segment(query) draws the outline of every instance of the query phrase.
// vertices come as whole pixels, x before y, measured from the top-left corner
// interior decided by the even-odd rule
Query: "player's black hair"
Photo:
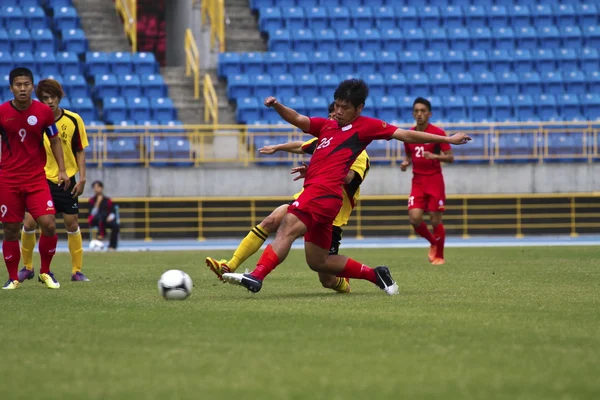
[[[365,104],[367,98],[369,93],[369,89],[367,84],[361,79],[349,79],[341,82],[337,88],[334,93],[334,99],[337,100],[346,101],[350,103],[355,107],[358,107]]]
[[[102,188],[104,188],[104,186],[103,182],[102,182],[98,180],[97,180],[92,183],[92,187],[96,186],[97,185]]]
[[[23,67],[19,67],[12,70],[11,71],[9,75],[9,82],[10,86],[12,86],[14,81],[17,77],[29,77],[33,85],[34,83],[34,79],[32,71],[30,69]]]
[[[431,103],[430,101],[424,98],[420,97],[419,97],[414,101],[413,105],[413,109],[416,104],[422,104],[426,106],[429,112],[432,110]]]
[[[332,102],[328,107],[328,115],[329,115],[334,112],[335,106],[335,102]]]

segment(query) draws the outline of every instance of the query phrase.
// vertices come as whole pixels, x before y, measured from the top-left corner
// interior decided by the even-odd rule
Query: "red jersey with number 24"
[[[17,110],[10,100],[0,105],[0,133],[1,137],[0,170],[0,178],[5,182],[9,181],[22,182],[33,179],[45,178],[46,153],[43,141],[44,131],[50,139],[58,134],[53,113],[49,107],[34,99],[27,110]]]
[[[450,151],[451,147],[449,143],[438,143],[414,144],[404,143],[406,153],[412,156],[413,173],[419,175],[433,175],[442,172],[441,165],[439,160],[432,160],[424,158],[424,152],[428,152],[438,154],[442,151],[446,152]],[[429,124],[423,132],[442,136],[446,136],[446,132],[436,126]],[[417,128],[412,126],[411,130],[415,130]]]
[[[304,182],[304,188],[311,186],[319,186],[326,192],[342,197],[342,187],[347,173],[359,154],[374,140],[390,140],[397,128],[383,121],[363,116],[360,116],[344,127],[339,126],[337,121],[323,118],[310,118],[310,128],[308,133],[318,138],[318,144],[310,161]]]

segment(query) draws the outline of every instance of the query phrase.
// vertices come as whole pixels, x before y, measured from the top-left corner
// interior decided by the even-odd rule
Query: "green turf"
[[[370,399],[600,399],[600,251],[593,247],[549,248],[448,249],[446,266],[433,268],[425,260],[426,250],[350,250],[345,253],[369,264],[388,264],[400,285],[402,295],[390,297],[367,282],[353,282],[351,295],[340,295],[321,288],[316,277],[303,263],[303,253],[297,251],[268,278],[260,294],[250,294],[241,288],[218,283],[202,262],[206,256],[222,257],[228,253],[86,253],[84,270],[93,282],[70,283],[68,254],[57,254],[54,268],[64,287],[54,292],[31,280],[15,291],[0,291],[0,332],[4,348],[0,360],[1,399]],[[184,302],[166,301],[157,295],[156,280],[169,267],[187,271],[195,282],[194,294]]]

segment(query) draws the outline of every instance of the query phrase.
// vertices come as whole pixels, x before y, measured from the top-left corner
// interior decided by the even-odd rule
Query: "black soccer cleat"
[[[390,272],[387,266],[379,266],[374,268],[377,278],[377,285],[389,295],[395,295],[399,293],[399,288],[397,284],[392,277]]]
[[[259,280],[247,273],[243,274],[237,273],[224,273],[222,276],[224,281],[233,284],[242,286],[248,289],[250,292],[257,293],[261,290],[262,286],[262,280]]]

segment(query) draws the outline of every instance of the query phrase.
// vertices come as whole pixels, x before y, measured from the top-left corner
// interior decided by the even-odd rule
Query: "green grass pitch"
[[[219,283],[203,264],[205,256],[226,257],[230,252],[192,252],[86,253],[84,271],[93,282],[71,283],[68,253],[57,254],[53,268],[63,287],[52,292],[36,281],[28,281],[15,291],[0,291],[0,333],[4,347],[0,361],[1,399],[312,399],[524,399],[599,399],[600,395],[600,250],[596,247],[519,248],[448,249],[446,266],[432,267],[426,261],[426,250],[348,250],[343,253],[371,265],[388,264],[400,286],[401,295],[390,297],[368,282],[352,281],[353,294],[340,295],[321,288],[316,277],[303,262],[303,252],[295,251],[265,282],[262,292],[254,295],[238,287]],[[156,282],[162,272],[173,267],[190,273],[195,285],[193,296],[183,302],[166,301],[158,296]],[[246,264],[252,268],[256,256]]]

